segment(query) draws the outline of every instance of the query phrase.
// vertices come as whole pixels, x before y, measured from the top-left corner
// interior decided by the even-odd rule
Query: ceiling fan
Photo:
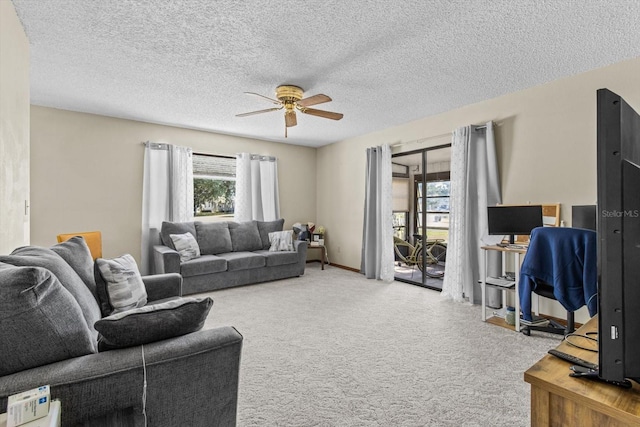
[[[339,120],[343,118],[343,114],[318,109],[308,108],[310,106],[332,101],[329,96],[322,94],[314,95],[303,99],[303,95],[304,91],[300,87],[291,85],[281,85],[276,88],[276,100],[253,92],[244,92],[247,94],[260,97],[265,99],[279,106],[271,108],[236,115],[236,117],[242,117],[274,111],[285,109],[285,139],[287,136],[287,129],[297,125],[296,110],[302,113],[335,120]]]

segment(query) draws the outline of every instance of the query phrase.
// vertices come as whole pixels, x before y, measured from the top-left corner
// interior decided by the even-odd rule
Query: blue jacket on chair
[[[532,230],[530,243],[520,270],[519,289],[520,304],[524,319],[531,321],[531,294],[541,281],[553,286],[555,298],[569,311],[574,311],[586,304],[591,316],[597,313],[597,248],[596,232],[584,229],[559,227],[540,227]]]

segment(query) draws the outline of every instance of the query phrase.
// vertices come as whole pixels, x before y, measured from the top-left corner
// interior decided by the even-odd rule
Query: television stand
[[[640,414],[637,409],[640,404],[640,384],[631,382],[632,388],[618,387],[598,381],[589,381],[569,376],[571,363],[551,355],[546,355],[524,373],[524,380],[531,385],[531,426],[574,425],[577,419],[581,427],[620,426],[640,425]],[[579,349],[563,342],[556,347],[560,351],[597,364],[597,353]],[[596,315],[575,332],[582,335],[598,330],[598,318]]]

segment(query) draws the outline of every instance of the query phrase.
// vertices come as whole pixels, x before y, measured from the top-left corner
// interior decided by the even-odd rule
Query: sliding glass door
[[[435,147],[392,155],[393,171],[393,216],[395,263],[395,279],[435,289],[441,290],[446,264],[446,247],[448,240],[450,180],[450,145]]]

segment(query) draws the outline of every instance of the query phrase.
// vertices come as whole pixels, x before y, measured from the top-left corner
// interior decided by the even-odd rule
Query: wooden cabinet
[[[634,382],[631,390],[600,382],[581,378],[570,377],[570,363],[550,355],[547,355],[525,372],[524,380],[531,385],[531,426],[536,427],[570,426],[591,427],[599,427],[640,426],[640,385]],[[557,349],[594,363],[598,362],[597,353],[579,349],[562,342]],[[584,334],[589,331],[597,331],[597,316],[578,329],[577,334]]]

